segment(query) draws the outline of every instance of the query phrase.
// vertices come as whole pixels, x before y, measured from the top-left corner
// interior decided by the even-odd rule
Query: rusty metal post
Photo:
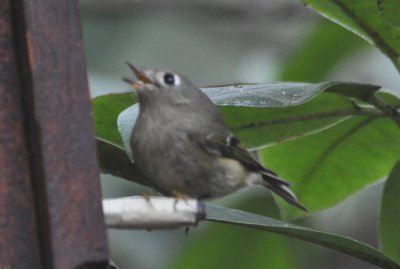
[[[78,6],[76,0],[0,0],[0,268],[105,268],[107,261],[107,249],[105,227],[102,214],[99,175],[89,99]]]
[[[0,0],[0,268],[41,268],[39,256],[39,244],[37,234],[37,225],[27,150],[25,138],[25,124],[22,103],[20,79],[17,74],[16,59],[17,52],[14,46],[12,23],[11,1]]]

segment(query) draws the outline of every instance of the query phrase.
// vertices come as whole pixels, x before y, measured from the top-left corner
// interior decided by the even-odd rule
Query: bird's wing
[[[272,175],[276,175],[274,172],[270,171],[265,168],[255,160],[247,150],[240,145],[239,139],[228,133],[221,135],[216,135],[211,133],[204,135],[194,135],[190,136],[192,141],[197,144],[212,155],[235,159],[239,161],[248,169],[252,171],[263,171],[271,173]]]
[[[295,194],[289,190],[290,182],[282,179],[275,173],[259,164],[245,148],[241,147],[239,139],[230,134],[221,135],[208,134],[204,136],[199,135],[195,136],[191,136],[192,141],[199,145],[203,149],[212,155],[234,159],[238,161],[250,171],[259,172],[263,179],[262,185],[270,189],[291,204],[303,210],[307,211],[307,209],[297,201]]]

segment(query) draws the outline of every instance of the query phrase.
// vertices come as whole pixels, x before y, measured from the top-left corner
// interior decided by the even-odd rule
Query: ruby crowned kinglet
[[[226,126],[220,113],[217,108],[202,91],[184,77],[173,72],[167,71],[145,70],[141,71],[128,64],[138,79],[137,81],[123,79],[135,89],[138,97],[140,110],[131,139],[131,147],[136,163],[139,168],[157,190],[166,195],[178,195],[201,199],[222,197],[248,185],[261,185],[271,190],[289,203],[301,209],[306,210],[297,200],[295,195],[289,190],[290,183],[280,178],[273,172],[265,168],[252,157],[247,150],[241,147],[237,138],[233,136]]]

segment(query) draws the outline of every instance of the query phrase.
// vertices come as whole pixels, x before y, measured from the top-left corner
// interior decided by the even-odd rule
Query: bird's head
[[[185,86],[193,86],[189,81],[181,76],[171,71],[151,70],[148,69],[140,70],[131,64],[127,63],[127,64],[135,75],[138,80],[133,80],[126,78],[122,79],[127,83],[139,94],[151,94],[151,92],[166,91],[179,91]]]

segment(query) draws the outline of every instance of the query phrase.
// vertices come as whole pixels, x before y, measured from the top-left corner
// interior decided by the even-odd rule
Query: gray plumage
[[[131,146],[136,163],[143,173],[160,192],[169,196],[182,195],[200,199],[221,197],[249,185],[261,185],[270,189],[291,204],[301,209],[306,210],[297,200],[295,195],[289,190],[290,183],[281,179],[274,173],[261,165],[250,155],[248,151],[241,147],[238,139],[234,137],[226,126],[220,113],[217,108],[204,93],[184,77],[173,72],[150,70],[140,71],[128,64],[137,77],[137,81],[125,80],[136,90],[139,102],[140,112],[132,133]]]

